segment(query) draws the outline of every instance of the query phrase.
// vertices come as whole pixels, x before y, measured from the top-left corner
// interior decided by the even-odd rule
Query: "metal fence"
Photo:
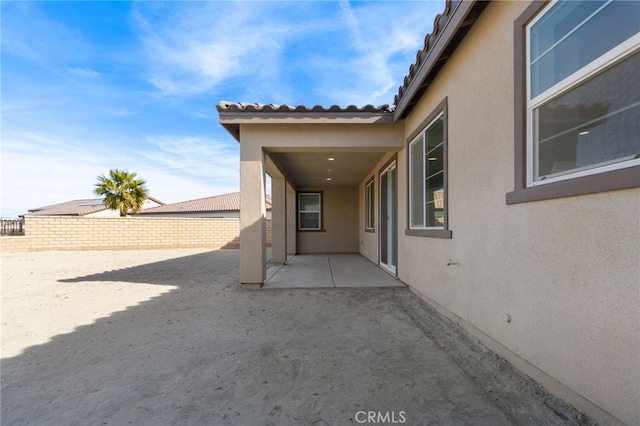
[[[1,227],[1,231],[0,236],[21,236],[25,235],[24,219],[0,219]]]

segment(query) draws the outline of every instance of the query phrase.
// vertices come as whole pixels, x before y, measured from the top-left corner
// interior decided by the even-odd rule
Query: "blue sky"
[[[239,148],[237,142],[219,125],[215,105],[221,100],[314,106],[390,104],[432,25],[436,14],[444,10],[444,1],[232,1],[158,1],[59,2],[1,1],[1,125],[2,217],[13,217],[32,208],[74,199],[91,198],[96,177],[112,168],[128,169],[146,179],[150,195],[169,203],[239,190]]]

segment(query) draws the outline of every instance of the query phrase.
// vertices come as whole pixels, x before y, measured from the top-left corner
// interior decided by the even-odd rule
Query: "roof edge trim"
[[[425,47],[416,53],[416,62],[410,66],[409,71],[394,100],[395,105],[394,114],[395,120],[405,117],[415,98],[422,95],[421,89],[427,79],[441,62],[448,59],[446,53],[451,44],[461,30],[470,28],[477,16],[470,22],[469,17],[477,6],[481,4],[481,11],[491,0],[447,0],[445,9],[442,14],[436,15],[433,32],[425,36]]]

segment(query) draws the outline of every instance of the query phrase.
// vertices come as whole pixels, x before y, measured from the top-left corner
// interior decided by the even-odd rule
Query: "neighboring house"
[[[240,192],[231,193],[174,203],[143,210],[138,214],[141,215],[159,217],[196,217],[219,218],[240,218]],[[267,219],[271,219],[271,197],[266,195],[266,209]]]
[[[273,209],[273,262],[285,263],[287,253],[358,252],[404,282],[426,301],[550,389],[603,422],[640,424],[640,80],[640,1],[506,2],[450,1],[436,23],[399,90],[394,107],[299,107],[219,102],[220,123],[240,142],[242,203],[240,280],[246,287],[260,287],[265,279],[265,172],[271,176]]]
[[[74,200],[33,209],[29,210],[26,216],[71,216],[94,217],[120,217],[120,213],[118,210],[110,209],[103,204],[103,199],[99,198],[89,199]],[[143,209],[151,208],[164,205],[164,203],[152,197],[148,197],[144,202]]]

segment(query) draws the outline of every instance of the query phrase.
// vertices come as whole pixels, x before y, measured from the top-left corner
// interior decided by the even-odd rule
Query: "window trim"
[[[562,179],[553,179],[541,185],[538,180],[534,186],[529,184],[533,165],[532,146],[529,142],[529,128],[531,121],[529,117],[529,90],[527,82],[528,65],[527,60],[528,39],[527,34],[528,26],[550,3],[545,0],[535,0],[514,22],[514,180],[514,190],[506,194],[506,205],[561,198],[640,187],[640,165],[630,165],[612,170],[598,171],[603,168],[592,168],[593,173],[580,176],[578,172],[567,175]]]
[[[364,217],[365,232],[375,233],[375,189],[374,176],[372,176],[365,185],[365,219]]]
[[[448,199],[449,190],[448,181],[448,99],[446,96],[408,137],[405,142],[406,158],[407,163],[406,172],[407,204],[405,236],[411,236],[450,239],[452,238],[452,232],[449,228],[449,221],[448,214],[449,210]],[[443,122],[443,171],[444,175],[443,179],[444,187],[444,226],[435,228],[411,228],[411,181],[410,177],[411,173],[411,163],[410,146],[418,136],[424,132],[439,116],[442,116]]]
[[[323,216],[324,203],[323,202],[323,191],[301,191],[297,192],[296,201],[296,228],[298,232],[325,232],[323,225],[324,225]],[[300,225],[300,195],[318,195],[320,207],[317,213],[319,214],[319,228],[301,228]]]

